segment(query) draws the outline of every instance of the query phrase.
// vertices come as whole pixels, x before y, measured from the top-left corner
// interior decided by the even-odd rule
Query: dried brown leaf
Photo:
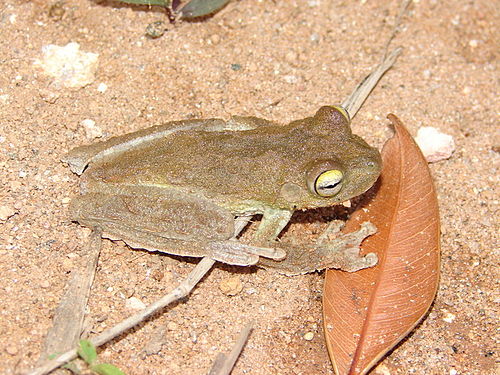
[[[388,115],[395,128],[395,135],[385,145],[382,154],[384,167],[377,186],[373,187],[371,200],[363,208],[356,211],[346,225],[345,232],[356,230],[362,222],[369,221],[377,226],[379,232],[363,241],[362,253],[377,252],[380,262],[376,267],[352,273],[332,270],[327,272],[323,299],[325,333],[328,350],[337,375],[352,374],[366,374],[378,361],[413,329],[429,309],[436,293],[439,276],[440,255],[439,244],[439,217],[436,193],[427,163],[410,135],[396,116]]]

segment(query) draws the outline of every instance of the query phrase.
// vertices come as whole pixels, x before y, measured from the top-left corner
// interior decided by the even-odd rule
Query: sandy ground
[[[376,65],[399,9],[398,1],[290,1],[250,0],[234,1],[221,12],[204,22],[171,24],[163,37],[151,40],[144,35],[147,24],[167,17],[158,9],[127,6],[112,1],[66,0],[50,13],[54,1],[5,0],[0,7],[0,179],[0,204],[15,214],[0,224],[0,373],[21,374],[35,363],[66,282],[82,262],[80,250],[90,232],[67,219],[67,202],[77,191],[78,178],[58,160],[69,148],[94,141],[80,124],[85,119],[93,120],[106,138],[170,120],[197,117],[228,117],[233,114],[257,116],[283,122],[311,115],[322,105],[341,102],[360,79]],[[405,46],[404,53],[353,120],[353,130],[378,147],[391,135],[385,116],[392,111],[404,121],[413,135],[419,127],[432,125],[453,136],[458,147],[451,159],[430,165],[439,195],[442,223],[442,274],[438,295],[426,320],[378,365],[373,374],[498,374],[498,261],[498,171],[500,146],[498,128],[498,4],[489,0],[469,2],[415,0],[393,45]],[[255,320],[256,328],[233,374],[333,374],[323,339],[321,309],[322,273],[289,278],[261,269],[218,266],[208,275],[185,303],[179,304],[102,348],[101,358],[119,366],[128,374],[205,374],[219,351],[228,351],[237,334],[247,321]],[[131,295],[149,304],[174,287],[193,267],[195,261],[131,250],[120,242],[105,241],[89,303],[90,331],[98,333],[132,313],[124,304]],[[99,66],[95,82],[80,90],[58,89],[32,65],[45,44],[64,45],[78,41],[83,51],[99,53]],[[308,238],[322,231],[327,211],[310,223],[309,216],[298,216],[286,235]],[[142,350],[158,328],[167,325],[161,352],[146,357]],[[220,281],[237,276],[244,289],[233,298],[220,292]],[[102,82],[109,88],[104,92],[97,91]],[[314,335],[310,342],[303,337],[311,331]]]

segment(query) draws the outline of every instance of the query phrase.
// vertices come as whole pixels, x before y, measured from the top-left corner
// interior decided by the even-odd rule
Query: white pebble
[[[103,83],[99,83],[98,88],[97,86],[97,91],[101,93],[102,93],[106,92],[108,88],[107,84]]]
[[[82,52],[78,43],[72,42],[63,47],[51,44],[42,47],[42,58],[35,60],[34,65],[42,68],[45,74],[54,78],[55,85],[70,88],[80,88],[92,83],[95,79],[95,75],[98,64],[98,54],[92,53]]]
[[[125,302],[125,307],[129,309],[136,310],[142,310],[146,308],[146,306],[142,301],[135,297],[129,297]]]
[[[312,332],[306,332],[308,333],[304,334],[303,338],[308,341],[309,341],[313,340],[314,336],[314,333]]]
[[[421,127],[418,131],[415,140],[427,161],[431,163],[447,159],[451,156],[455,149],[455,144],[452,136],[442,133],[438,129],[431,127]]]
[[[85,119],[80,122],[80,125],[84,128],[87,138],[92,139],[102,137],[103,133],[102,129],[98,126],[97,126],[95,121],[91,119]]]
[[[172,321],[169,321],[167,324],[167,329],[170,331],[174,331],[178,329],[179,328],[178,324]]]
[[[443,320],[448,323],[452,323],[456,318],[457,317],[453,314],[447,311],[445,311],[443,315]]]
[[[469,41],[469,46],[472,48],[477,48],[479,43],[479,41],[474,39]]]

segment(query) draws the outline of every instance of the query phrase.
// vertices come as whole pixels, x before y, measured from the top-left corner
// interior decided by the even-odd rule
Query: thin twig
[[[346,100],[342,103],[342,107],[346,110],[351,118],[355,116],[357,112],[385,72],[392,67],[403,48],[400,47],[393,50],[391,54],[385,57],[381,64],[378,65],[376,69],[365,78],[354,90]]]
[[[384,53],[382,57],[381,62],[374,71],[369,74],[353,91],[347,99],[342,103],[342,107],[346,109],[351,119],[354,117],[370,93],[387,70],[389,70],[393,65],[402,51],[402,47],[398,47],[389,54],[389,46],[398,32],[401,21],[409,6],[412,0],[403,0],[401,6],[399,13],[395,21],[391,34],[387,40],[384,47]]]
[[[151,304],[142,311],[126,319],[95,337],[88,339],[97,347],[104,344],[131,328],[147,319],[148,317],[172,303],[186,297],[203,277],[204,277],[216,262],[208,257],[204,257],[184,280],[174,290],[157,301]],[[28,375],[41,375],[46,374],[77,357],[77,347],[65,352],[54,359],[31,371]],[[235,225],[233,238],[236,238],[246,225],[251,217],[242,217],[235,220]]]
[[[53,353],[63,352],[75,346],[78,342],[83,329],[86,307],[92,284],[95,276],[97,264],[101,248],[101,231],[97,229],[93,229],[91,235],[83,252],[84,264],[77,269],[68,283],[66,291],[62,297],[53,319],[53,325],[47,334],[45,341],[44,347],[38,363],[42,363]]]
[[[226,355],[222,353],[219,353],[208,375],[229,375],[231,372],[246,343],[251,332],[253,328],[253,322],[250,322],[245,325],[239,336],[230,353]]]
[[[149,306],[137,314],[126,319],[113,327],[90,340],[96,347],[108,342],[131,328],[144,321],[152,315],[170,304],[187,296],[197,284],[212,267],[216,262],[205,256],[182,283],[171,292]],[[403,15],[411,1],[404,0],[391,35],[386,44],[382,61],[377,68],[362,81],[342,104],[352,119],[385,72],[392,67],[402,50],[401,46],[388,54],[388,46],[396,34]],[[237,342],[228,356],[220,355],[209,374],[226,375],[230,373],[241,351],[247,340],[252,328],[250,323],[243,330]],[[44,375],[77,357],[77,349],[75,348],[60,355],[56,358],[33,370],[27,375]],[[235,237],[250,219],[244,218],[240,222],[236,221]]]
[[[137,314],[130,317],[106,331],[97,336],[89,339],[97,347],[111,340],[131,328],[142,322],[155,313],[168,305],[185,297],[189,294],[196,285],[212,267],[215,261],[205,256],[191,272],[186,279],[182,281],[177,288],[157,301],[151,304],[142,311]],[[41,375],[46,374],[60,366],[77,357],[77,349],[75,348],[64,353],[56,358],[37,368],[27,375]]]

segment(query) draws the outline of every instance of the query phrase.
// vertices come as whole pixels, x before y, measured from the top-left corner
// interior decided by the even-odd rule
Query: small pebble
[[[61,86],[69,88],[80,88],[86,86],[94,81],[98,65],[98,54],[92,53],[82,52],[78,43],[72,42],[64,46],[59,46],[51,44],[42,47],[42,58],[35,60],[34,65],[43,69],[45,74],[52,77],[56,86]]]
[[[49,281],[45,279],[46,280],[41,281],[40,286],[42,288],[46,289],[50,287],[50,285]]]
[[[120,292],[124,297],[125,298],[129,299],[134,295],[135,291],[136,290],[132,287],[125,287],[120,290]]]
[[[17,355],[19,351],[17,347],[13,345],[10,345],[6,347],[5,350],[9,355],[13,356]]]
[[[125,307],[129,309],[136,310],[142,310],[146,308],[146,306],[142,301],[135,297],[129,297],[125,302]]]
[[[71,199],[70,197],[66,197],[62,199],[61,202],[61,203],[65,205],[70,203]]]
[[[0,206],[0,221],[5,221],[16,214],[17,213],[15,209],[13,207],[9,206]]]
[[[388,367],[384,364],[379,364],[375,369],[375,373],[379,375],[391,375],[391,373]]]
[[[53,104],[59,99],[60,95],[60,94],[47,89],[40,89],[39,92],[39,94],[42,100],[50,104]]]
[[[308,333],[304,334],[303,338],[308,341],[309,341],[313,340],[314,336],[314,333],[312,332],[306,332]]]
[[[108,319],[108,315],[106,314],[100,313],[102,314],[98,314],[95,318],[95,320],[97,323],[101,323]]]
[[[285,60],[290,63],[294,63],[296,62],[298,57],[296,52],[294,51],[289,51],[285,56]]]
[[[152,272],[151,276],[154,280],[159,282],[160,281],[164,278],[164,272],[161,270],[157,269]]]
[[[474,39],[469,41],[469,46],[472,48],[477,48],[479,43],[479,41]]]
[[[451,156],[455,149],[455,144],[452,136],[442,133],[438,129],[431,127],[421,127],[418,131],[415,140],[427,161],[431,163],[447,159]]]
[[[97,91],[101,93],[102,93],[106,92],[108,88],[107,84],[103,83],[99,83],[98,88],[97,86]]]
[[[146,36],[152,39],[155,39],[160,37],[164,35],[165,31],[167,30],[166,25],[164,21],[159,20],[151,23],[146,27]]]
[[[87,138],[91,139],[98,138],[102,137],[103,133],[102,129],[98,126],[96,124],[94,120],[90,119],[85,119],[80,122],[80,125],[84,128],[86,135]]]
[[[221,37],[217,34],[213,34],[210,38],[211,43],[215,45],[220,43]]]
[[[167,329],[170,331],[174,331],[178,329],[178,324],[172,321],[169,321],[167,324]]]
[[[318,33],[314,33],[310,35],[310,38],[311,42],[318,42],[320,38],[319,34]]]
[[[236,295],[242,291],[243,287],[243,286],[239,277],[234,277],[222,280],[219,284],[219,288],[223,293],[227,295],[232,296]]]
[[[73,261],[67,258],[63,258],[61,262],[61,265],[63,269],[65,272],[69,272],[73,271],[75,267]]]
[[[456,318],[457,317],[453,314],[447,311],[445,311],[443,315],[443,320],[448,323],[452,323]]]

